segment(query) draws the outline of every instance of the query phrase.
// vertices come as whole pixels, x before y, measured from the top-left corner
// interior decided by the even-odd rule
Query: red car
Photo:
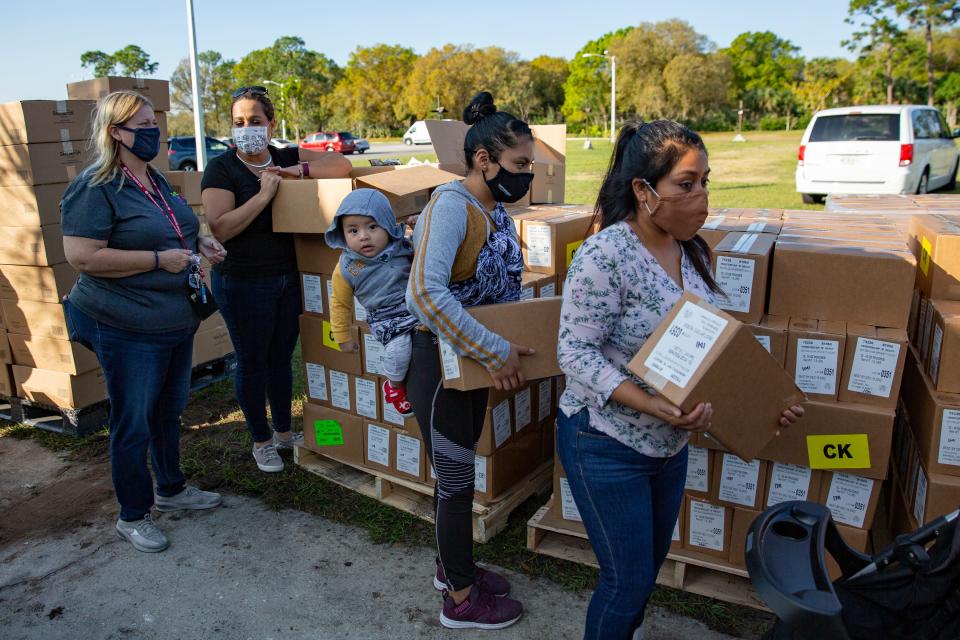
[[[300,146],[301,148],[324,151],[333,151],[348,155],[353,154],[356,149],[355,140],[349,132],[317,132],[306,136]]]

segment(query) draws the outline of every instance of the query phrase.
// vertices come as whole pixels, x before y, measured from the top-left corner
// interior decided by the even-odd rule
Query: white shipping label
[[[539,296],[541,298],[556,297],[556,285],[553,283],[549,283],[549,284],[541,286]]]
[[[700,307],[692,302],[686,301],[645,361],[643,365],[682,388],[686,386],[718,339],[727,325],[727,320]]]
[[[334,407],[342,409],[346,411],[352,411],[351,394],[349,382],[349,376],[345,373],[333,370],[330,370],[329,374],[330,378],[330,386],[331,402]]]
[[[685,488],[688,491],[695,491],[705,493],[709,491],[709,451],[705,448],[689,445],[688,448],[688,461]]]
[[[375,375],[383,375],[383,366],[382,362],[384,354],[384,346],[371,334],[363,334],[364,345],[365,367],[367,373]]]
[[[520,300],[534,299],[535,297],[534,287],[531,286],[521,288],[520,293]]]
[[[475,457],[475,490],[484,493],[487,491],[487,459],[485,456],[477,455]]]
[[[943,341],[943,328],[938,324],[934,328],[930,359],[930,375],[935,386],[938,382],[938,378],[942,345]]]
[[[541,225],[524,225],[526,238],[527,252],[527,264],[530,266],[543,267],[553,267],[552,227],[548,225],[539,224]]]
[[[837,369],[839,352],[839,342],[834,340],[806,339],[798,339],[796,360],[795,381],[798,387],[804,392],[828,395],[834,395],[836,390]]]
[[[385,396],[378,390],[378,394],[383,400],[382,404],[383,408],[383,421],[401,426],[405,426],[405,418],[398,412],[393,403],[386,401]]]
[[[326,282],[327,287],[326,288],[326,301],[328,309],[332,309],[331,298],[333,287],[332,280],[328,279]]]
[[[366,310],[356,297],[354,299],[354,313],[355,317],[358,322],[366,322],[367,318],[367,314]]]
[[[419,478],[421,463],[421,443],[418,439],[402,434],[397,434],[397,470]]]
[[[858,337],[853,362],[848,383],[848,391],[886,398],[890,397],[894,378],[901,348],[901,344],[862,337]]]
[[[568,478],[562,477],[559,480],[560,485],[561,501],[562,517],[567,520],[582,522],[582,518],[580,514],[569,487]]]
[[[874,480],[850,474],[834,472],[832,478],[826,505],[830,510],[834,519],[840,523],[855,527],[862,527],[864,523],[866,514],[874,484]]]
[[[516,394],[514,401],[514,420],[516,432],[519,432],[531,423],[532,412],[531,401],[531,388],[528,387]]]
[[[318,314],[323,314],[324,310],[322,284],[320,276],[304,274],[302,279],[304,302],[304,308],[306,312]]]
[[[511,435],[511,426],[510,405],[509,400],[503,400],[492,410],[492,417],[495,443],[495,447],[499,448]]]
[[[759,483],[760,461],[756,460],[745,462],[735,455],[724,453],[723,458],[718,498],[724,501],[738,504],[752,508],[756,504],[757,492]]]
[[[752,296],[755,261],[750,259],[725,256],[717,256],[716,279],[724,294],[717,297],[717,306],[726,310],[745,313],[749,312]]]
[[[381,465],[389,467],[390,463],[389,451],[390,445],[390,432],[388,429],[371,424],[367,424],[367,460]]]
[[[539,381],[538,390],[538,422],[545,420],[552,413],[553,397],[553,384],[551,379],[548,379]]]
[[[719,551],[724,551],[725,525],[725,511],[724,507],[699,501],[694,500],[690,502],[689,525],[689,545]]]
[[[922,466],[917,465],[916,488],[914,497],[913,514],[918,524],[922,526],[926,522],[924,521],[928,484],[928,480]]]
[[[775,462],[772,469],[766,506],[770,507],[783,502],[797,500],[808,500],[812,471],[809,467]]]
[[[308,393],[310,398],[326,402],[329,399],[326,378],[326,371],[323,365],[308,362],[306,365]]]
[[[444,378],[446,380],[457,379],[461,375],[458,358],[457,354],[449,343],[443,340],[438,340],[439,344]]]
[[[938,463],[960,466],[960,410],[952,409],[944,409],[941,424],[941,430],[938,454]]]
[[[770,336],[764,335],[755,335],[755,337],[760,344],[765,348],[768,353],[771,353],[771,340]]]
[[[375,420],[378,418],[377,411],[378,388],[376,382],[365,378],[356,377],[355,380],[356,410],[359,415]]]

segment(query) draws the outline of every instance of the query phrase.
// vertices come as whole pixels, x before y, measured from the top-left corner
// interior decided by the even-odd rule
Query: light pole
[[[264,79],[262,83],[273,85],[279,87],[280,93],[281,111],[283,115],[281,120],[282,138],[286,140],[287,138],[286,122],[285,117],[286,113],[285,108],[285,89],[283,84],[270,80]]]
[[[188,23],[188,37],[189,55],[191,67],[191,77],[192,99],[194,118],[197,167],[202,172],[205,168],[207,157],[206,153],[204,115],[201,104],[199,84],[199,70],[198,66],[193,0],[186,0],[186,4]]]
[[[610,129],[610,142],[615,144],[616,134],[616,57],[610,54],[605,49],[603,54],[593,53],[584,53],[582,57],[602,57],[608,59],[611,65],[611,95],[610,116],[611,120]]]

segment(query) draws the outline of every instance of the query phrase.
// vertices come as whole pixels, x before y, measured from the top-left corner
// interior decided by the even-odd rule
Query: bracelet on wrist
[[[153,250],[155,261],[155,265],[154,270],[158,270],[159,268],[159,255],[157,250]]]

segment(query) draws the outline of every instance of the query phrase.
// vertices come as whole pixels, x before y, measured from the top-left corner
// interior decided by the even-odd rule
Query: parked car
[[[419,144],[431,144],[431,140],[424,120],[418,120],[408,128],[402,137],[404,144],[408,145]]]
[[[362,154],[366,151],[370,149],[370,143],[366,139],[360,138],[355,138],[355,144],[357,153]]]
[[[284,138],[271,138],[270,143],[273,146],[277,148],[284,148],[297,147],[296,143],[291,141]]]
[[[352,154],[356,149],[353,137],[347,132],[316,132],[306,136],[300,146],[305,149],[309,149],[325,151],[333,151],[348,155]]]
[[[180,136],[168,138],[169,147],[168,152],[170,169],[182,171],[196,171],[198,166],[196,154],[196,138],[191,136]],[[205,136],[207,161],[229,150],[232,146],[210,136]]]
[[[954,190],[960,156],[954,141],[957,132],[951,132],[944,118],[935,108],[917,105],[881,105],[829,109],[816,113],[804,132],[799,149],[796,173],[796,188],[805,203],[819,203],[830,193],[871,194],[925,193],[942,187]]]

